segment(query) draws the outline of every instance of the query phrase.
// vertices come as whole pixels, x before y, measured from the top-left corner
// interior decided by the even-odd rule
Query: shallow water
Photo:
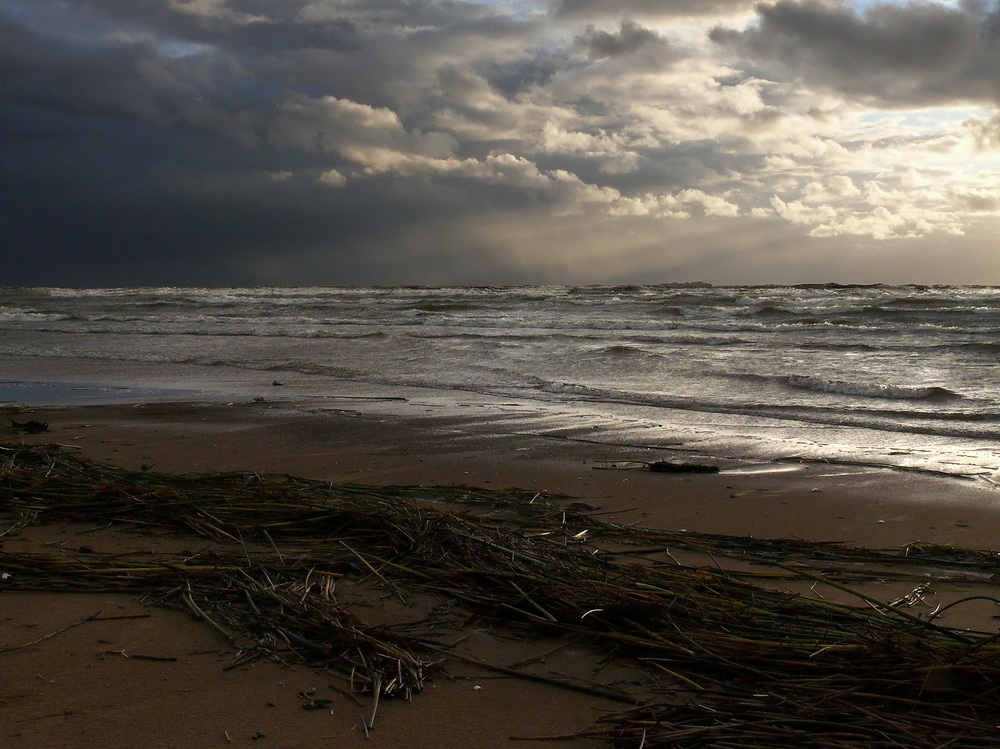
[[[633,286],[615,287],[148,289],[0,289],[0,385],[0,400],[40,404],[50,398],[102,401],[177,397],[179,388],[198,398],[277,397],[313,404],[338,393],[383,395],[415,387],[438,405],[476,398],[480,408],[510,409],[513,402],[533,412],[551,412],[568,422],[614,430],[620,438],[681,442],[704,452],[766,458],[797,456],[889,464],[990,477],[1000,469],[1000,377],[994,360],[1000,349],[1000,288],[936,287],[753,287]],[[262,390],[262,384],[294,379],[295,388]]]

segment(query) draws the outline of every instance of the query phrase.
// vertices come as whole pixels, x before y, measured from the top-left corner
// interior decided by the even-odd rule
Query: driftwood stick
[[[95,620],[100,615],[101,611],[98,611],[78,621],[72,623],[58,630],[30,642],[19,645],[6,647],[0,650],[0,654],[11,652],[30,647],[52,638],[69,630],[87,622]]]

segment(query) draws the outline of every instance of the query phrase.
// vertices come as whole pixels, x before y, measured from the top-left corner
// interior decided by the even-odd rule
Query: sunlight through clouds
[[[609,259],[655,252],[640,263],[666,276],[710,242],[746,247],[745,267],[753,267],[753,250],[781,232],[788,265],[799,278],[818,272],[831,237],[874,244],[899,264],[911,249],[956,236],[977,243],[1000,218],[996,199],[1000,169],[1000,65],[994,53],[1000,13],[993,2],[849,2],[845,0],[677,0],[475,0],[86,0],[0,0],[0,31],[7,76],[0,83],[0,118],[16,137],[11,159],[0,174],[16,207],[13,245],[69,256],[70,237],[84,238],[112,264],[135,243],[167,253],[181,225],[165,217],[186,215],[249,256],[267,254],[277,242],[294,257],[298,245],[281,240],[282,227],[293,220],[304,258],[325,242],[346,279],[368,277],[365,236],[377,211],[380,236],[417,236],[421,225],[469,227],[478,216],[519,216],[552,223],[547,236],[571,236],[570,223],[583,215],[601,218],[607,230]],[[67,234],[46,219],[52,208],[32,184],[68,197],[60,207]],[[518,259],[508,278],[546,281],[551,264],[538,262],[537,276]],[[454,259],[455,280],[476,277],[475,250]],[[496,265],[525,252],[502,243],[487,250]],[[215,250],[206,241],[198,255],[210,277]],[[572,256],[574,246],[553,241],[540,251]]]

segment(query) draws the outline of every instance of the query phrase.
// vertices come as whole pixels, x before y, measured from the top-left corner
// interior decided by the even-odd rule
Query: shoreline
[[[405,421],[437,416],[443,419],[482,416],[472,420],[501,434],[574,432],[583,437],[588,429],[605,442],[671,446],[702,459],[816,461],[972,479],[1000,492],[993,443],[917,428],[913,431],[780,416],[724,408],[677,407],[652,402],[554,395],[529,390],[508,391],[430,384],[402,384],[397,376],[379,382],[379,376],[355,378],[325,371],[298,371],[293,365],[256,368],[223,363],[131,361],[74,356],[46,357],[7,354],[0,357],[6,376],[0,383],[0,408],[19,406],[71,408],[80,405],[113,405],[190,403],[228,405],[263,403],[293,413],[330,413],[345,409]]]
[[[466,415],[430,413],[423,417],[328,407],[319,413],[280,402],[223,403],[204,402],[101,405],[36,408],[14,418],[47,421],[50,431],[16,438],[30,443],[59,443],[92,459],[134,469],[149,466],[158,471],[186,473],[236,471],[291,474],[313,479],[399,485],[468,485],[567,495],[609,511],[629,514],[628,521],[663,529],[773,538],[797,538],[888,549],[919,541],[990,550],[999,545],[994,531],[1000,524],[1000,492],[981,483],[914,471],[842,463],[741,460],[700,455],[671,444],[619,444],[593,438],[589,427],[525,432],[519,414],[505,418],[471,412]],[[615,468],[613,464],[659,460],[707,463],[721,468],[718,474],[663,474]]]
[[[515,487],[548,495],[556,502],[584,502],[615,522],[678,531],[843,543],[874,548],[894,548],[919,542],[992,550],[1000,514],[1000,499],[994,491],[952,479],[852,466],[703,459],[720,466],[720,474],[665,474],[609,468],[608,461],[687,460],[668,445],[649,447],[608,444],[566,429],[550,434],[502,433],[495,417],[430,414],[412,418],[339,409],[315,414],[264,401],[238,404],[163,403],[35,408],[13,418],[48,422],[49,430],[35,435],[11,435],[8,440],[28,444],[59,444],[88,458],[130,469],[174,473],[247,471],[362,484]],[[222,746],[466,747],[471,745],[599,747],[600,741],[513,741],[510,737],[566,734],[583,728],[603,713],[621,707],[603,699],[498,677],[471,665],[450,669],[453,679],[437,679],[410,704],[387,700],[369,739],[359,725],[367,710],[332,692],[323,677],[309,668],[262,662],[234,671],[222,670],[231,659],[206,626],[185,613],[145,606],[122,594],[4,593],[0,632],[0,655],[11,676],[0,695],[0,709],[10,716],[5,734],[10,747],[105,747],[197,745]],[[137,554],[170,547],[170,540],[154,534],[76,524],[32,526],[3,539],[7,550],[34,549],[49,552],[88,546],[103,552]],[[512,662],[546,651],[554,644],[499,638],[472,626],[470,650]],[[601,665],[592,653],[570,649],[551,666],[588,673]],[[365,615],[401,618],[376,590],[355,593]],[[304,711],[302,693],[333,699],[329,710]],[[149,616],[143,619],[81,622],[99,609],[103,616]],[[977,626],[992,622],[993,608],[983,607],[974,619]],[[134,654],[178,658],[166,664],[127,657]],[[60,633],[29,647],[21,646],[49,633]]]

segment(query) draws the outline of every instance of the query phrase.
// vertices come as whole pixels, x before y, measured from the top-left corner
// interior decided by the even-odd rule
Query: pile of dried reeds
[[[370,577],[400,597],[419,590],[524,630],[574,634],[643,664],[660,683],[643,704],[611,716],[578,735],[603,738],[617,746],[993,746],[1000,717],[1000,647],[995,636],[955,631],[857,593],[864,606],[851,607],[753,584],[731,570],[685,566],[655,554],[671,546],[731,555],[773,568],[787,578],[833,581],[834,566],[856,571],[858,563],[891,566],[930,561],[958,576],[965,569],[996,571],[996,555],[924,547],[901,554],[837,546],[672,533],[624,527],[524,492],[493,492],[463,488],[367,487],[252,474],[180,476],[128,471],[89,462],[54,448],[0,447],[0,507],[13,523],[61,518],[122,523],[192,532],[218,541],[214,550],[182,561],[129,564],[112,558],[60,559],[0,553],[7,589],[131,590],[190,609],[241,648],[238,661],[264,655],[294,658],[339,672],[355,691],[385,696],[411,694],[448,654],[430,620],[404,628],[369,627],[338,604],[332,586],[342,576]],[[456,510],[472,502],[476,511]]]

